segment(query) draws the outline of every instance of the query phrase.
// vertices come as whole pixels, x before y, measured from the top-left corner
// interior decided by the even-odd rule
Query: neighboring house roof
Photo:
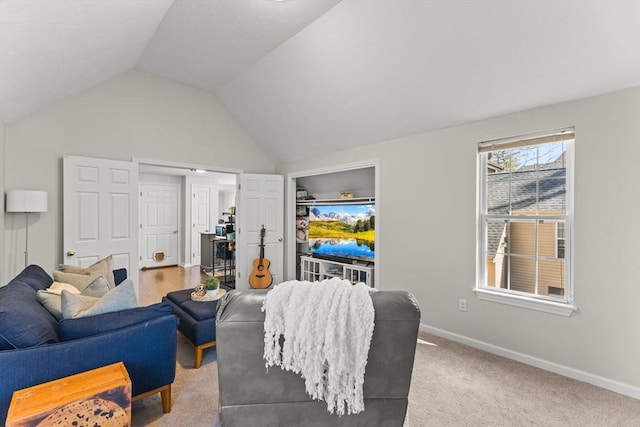
[[[566,152],[564,152],[559,156],[552,162],[542,164],[538,165],[538,170],[540,170],[566,168],[565,157]],[[533,165],[525,166],[518,168],[518,172],[531,171],[536,171],[536,166],[534,163]]]
[[[527,168],[511,172],[499,172],[487,174],[487,206],[489,214],[508,214],[518,211],[548,211],[561,212],[565,210],[566,181],[566,170],[560,156],[555,162],[540,166],[538,171]],[[504,223],[488,223],[488,248],[489,254],[493,254],[497,251],[504,228]],[[536,185],[538,197],[536,201]]]

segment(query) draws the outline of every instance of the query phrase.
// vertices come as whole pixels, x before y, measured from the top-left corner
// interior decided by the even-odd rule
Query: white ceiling
[[[237,0],[0,0],[0,120],[10,123],[73,94],[132,69],[139,69],[215,93],[243,127],[275,162],[290,161],[516,111],[576,99],[640,85],[640,1],[496,0],[461,1],[455,0]]]

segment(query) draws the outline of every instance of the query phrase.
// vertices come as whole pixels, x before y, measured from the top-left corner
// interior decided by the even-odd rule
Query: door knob
[[[178,230],[174,230],[173,233],[173,234],[177,234],[178,232]]]
[[[66,253],[66,255],[70,257],[75,255],[75,251],[73,250],[68,250]]]
[[[283,240],[283,237],[279,237],[278,240],[280,242],[284,241]]]

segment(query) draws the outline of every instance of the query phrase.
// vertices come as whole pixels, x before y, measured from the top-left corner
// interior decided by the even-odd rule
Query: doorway
[[[164,239],[149,238],[149,234],[144,232],[146,218],[140,217],[140,269],[157,266],[178,265],[184,267],[201,266],[200,232],[215,231],[215,225],[220,221],[224,221],[223,213],[235,205],[237,177],[240,171],[220,170],[213,168],[161,162],[150,160],[138,160],[139,166],[140,196],[141,213],[145,212],[142,207],[145,201],[143,186],[165,188],[166,186],[177,187],[175,194],[176,225]],[[174,257],[170,256],[171,252],[168,245],[174,241],[178,244]],[[159,261],[153,258],[163,257],[163,251],[165,259],[170,258],[173,262]],[[167,202],[162,208],[171,211],[171,203]],[[169,219],[171,215],[165,212],[164,218]],[[169,225],[164,231],[169,232]],[[154,208],[149,213],[154,214]]]
[[[140,174],[139,180],[140,237],[139,249],[140,259],[140,268],[163,267],[178,264],[179,212],[178,207],[180,192],[180,187],[178,183],[146,182],[148,174]]]

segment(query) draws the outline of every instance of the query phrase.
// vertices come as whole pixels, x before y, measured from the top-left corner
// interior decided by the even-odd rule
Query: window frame
[[[477,160],[477,214],[476,280],[474,291],[479,299],[546,312],[559,315],[569,316],[578,310],[574,303],[573,258],[573,231],[574,165],[575,131],[573,127],[484,142],[478,143]],[[565,270],[564,295],[560,298],[554,298],[506,289],[488,286],[486,282],[488,277],[486,256],[488,241],[488,226],[490,218],[495,220],[502,216],[516,221],[524,216],[509,214],[488,214],[487,185],[489,175],[487,166],[489,153],[510,147],[538,145],[553,141],[555,137],[566,142],[565,161],[566,168],[565,177],[566,181],[565,206],[565,213],[562,217],[534,216],[541,220],[549,220],[560,219],[564,220],[565,262]],[[556,257],[557,255],[557,230],[556,232]],[[531,219],[532,215],[526,218]]]

